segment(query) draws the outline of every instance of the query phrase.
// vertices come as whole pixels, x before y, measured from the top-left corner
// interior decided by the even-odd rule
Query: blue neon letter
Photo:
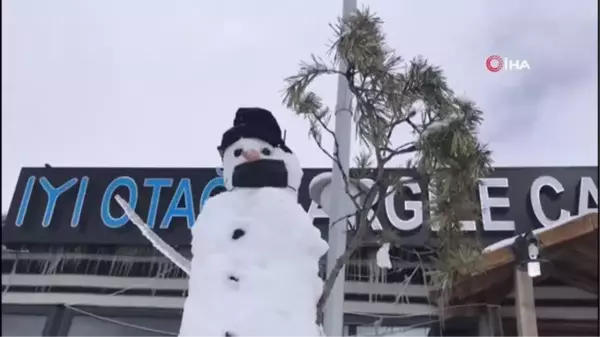
[[[173,217],[186,217],[187,219],[188,228],[192,227],[194,223],[195,217],[194,207],[190,179],[188,178],[182,178],[166,212],[162,222],[159,228],[168,228]],[[184,197],[184,207],[178,207],[182,196]]]
[[[75,228],[79,225],[82,209],[88,185],[89,177],[85,176],[81,179],[80,186],[77,197],[71,222],[71,227]]]
[[[77,178],[72,178],[60,186],[55,188],[48,180],[45,176],[40,179],[40,184],[47,194],[48,198],[47,204],[42,222],[42,227],[48,227],[51,222],[58,197],[76,184],[78,180]]]
[[[138,196],[137,186],[134,180],[130,177],[123,176],[115,179],[110,183],[105,192],[101,204],[101,218],[105,225],[110,228],[119,228],[126,224],[129,220],[126,214],[116,218],[111,215],[110,210],[111,200],[116,189],[122,186],[126,187],[129,191],[129,203],[132,209],[136,208]]]
[[[36,180],[35,176],[30,176],[27,181],[23,194],[19,208],[16,220],[16,226],[19,227],[23,224],[32,192]]]
[[[160,194],[162,187],[171,187],[173,184],[173,179],[167,178],[149,178],[144,180],[144,187],[152,187],[152,193],[151,200],[148,213],[147,224],[149,228],[153,228],[154,224],[156,220],[158,205],[160,198]]]

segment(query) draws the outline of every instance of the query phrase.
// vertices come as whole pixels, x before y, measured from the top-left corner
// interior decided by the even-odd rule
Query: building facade
[[[116,194],[122,195],[164,240],[189,257],[190,228],[206,199],[224,190],[217,169],[107,168],[24,168],[21,173],[9,211],[2,228],[3,251],[2,256],[2,335],[65,335],[94,336],[177,335],[187,284],[186,275],[153,249],[146,240],[128,220],[114,200]],[[406,240],[406,245],[392,252],[393,268],[385,271],[376,266],[374,255],[377,247],[363,247],[346,269],[345,335],[440,335],[478,335],[478,319],[474,317],[455,317],[441,324],[440,311],[430,300],[430,286],[427,279],[428,257],[435,255],[428,244],[435,235],[421,223],[428,217],[423,207],[427,182],[423,181],[383,200],[385,208],[378,218],[383,225],[395,228]],[[484,217],[480,223],[465,222],[463,227],[488,244],[530,229],[549,225],[554,221],[598,208],[598,167],[570,168],[499,168],[478,188]],[[598,295],[555,281],[548,280],[536,285],[535,293],[539,319],[598,323]],[[306,169],[298,200],[314,219],[316,225],[327,236],[327,216],[308,196],[309,181],[324,169]],[[514,301],[511,297],[502,304],[497,319],[509,328],[514,317]],[[414,176],[414,172],[398,170],[399,175]]]

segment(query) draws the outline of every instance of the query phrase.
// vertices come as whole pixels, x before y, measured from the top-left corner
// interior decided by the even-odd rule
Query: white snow
[[[597,211],[589,211],[589,212],[581,214],[577,216],[572,216],[563,220],[560,220],[555,222],[549,226],[544,227],[533,230],[533,234],[536,236],[551,229],[564,225],[576,219],[584,216],[590,213],[593,213]],[[483,251],[483,253],[492,252],[511,245],[515,240],[518,236],[514,236],[509,238],[499,241],[486,247]]]
[[[376,254],[376,260],[378,267],[386,269],[390,269],[392,268],[392,264],[391,259],[389,254],[390,244],[391,243],[384,243],[378,250]]]
[[[188,296],[185,303],[180,336],[285,336],[320,336],[320,328],[316,324],[316,304],[321,294],[323,283],[318,276],[318,261],[328,248],[327,243],[321,239],[320,231],[313,225],[309,216],[297,202],[295,195],[282,189],[270,188],[240,189],[220,194],[209,199],[201,212],[193,229],[191,271]],[[245,230],[245,234],[235,241],[231,234],[237,229]]]

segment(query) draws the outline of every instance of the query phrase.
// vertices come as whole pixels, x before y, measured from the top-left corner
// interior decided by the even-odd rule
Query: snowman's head
[[[288,189],[297,192],[302,178],[302,171],[298,159],[286,145],[281,136],[281,131],[275,119],[269,111],[258,108],[242,108],[237,111],[233,127],[224,133],[221,144],[218,148],[223,160],[223,176],[226,189],[231,190],[237,187],[246,188],[275,187]]]
[[[267,142],[256,138],[240,138],[227,148],[223,153],[223,176],[226,189],[231,190],[235,187],[247,187],[251,188],[272,187],[288,188],[297,193],[302,177],[302,169],[297,158],[293,153],[284,151],[282,148],[273,146]]]

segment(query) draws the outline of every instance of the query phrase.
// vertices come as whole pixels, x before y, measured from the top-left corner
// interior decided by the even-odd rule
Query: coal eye
[[[263,148],[261,151],[263,155],[268,156],[270,156],[272,152],[271,151],[271,150],[267,148]]]
[[[244,151],[240,148],[236,149],[235,149],[233,154],[234,154],[235,157],[238,157],[242,155],[242,151]]]

